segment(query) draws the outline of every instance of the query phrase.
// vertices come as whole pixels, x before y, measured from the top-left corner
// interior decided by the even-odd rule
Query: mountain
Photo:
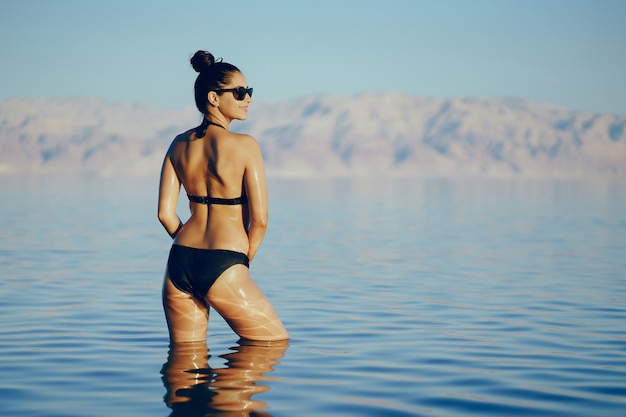
[[[482,98],[442,99],[386,93],[369,93],[348,97],[315,96],[279,102],[252,102],[248,121],[232,123],[233,130],[251,134],[258,139],[264,154],[268,176],[348,176],[361,175],[426,176],[452,176],[467,175],[501,177],[593,177],[626,179],[626,116],[580,112],[520,98]],[[12,99],[0,103],[0,174],[86,174],[107,176],[122,175],[158,175],[164,153],[175,135],[198,124],[201,116],[193,106],[176,109],[166,109],[137,104],[113,102],[91,97],[46,99]]]

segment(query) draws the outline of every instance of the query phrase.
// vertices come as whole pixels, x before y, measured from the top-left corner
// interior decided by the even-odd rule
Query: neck
[[[228,129],[221,124],[216,122],[214,122],[206,117],[203,123],[203,124],[207,126],[212,125],[214,125],[222,128],[226,130]]]
[[[210,108],[208,112],[204,117],[209,120],[211,125],[212,124],[225,128],[223,129],[228,129],[229,125],[232,120],[223,115],[220,111],[215,108]]]
[[[209,114],[207,114],[204,119],[202,123],[195,129],[195,135],[197,139],[200,139],[204,137],[206,133],[206,131],[209,125],[214,125],[222,128],[223,129],[228,130],[225,126],[218,122],[213,121]]]

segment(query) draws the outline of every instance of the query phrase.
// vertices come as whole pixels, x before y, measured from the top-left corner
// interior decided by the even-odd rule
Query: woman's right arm
[[[251,262],[262,243],[267,227],[268,219],[268,210],[267,189],[262,154],[259,146],[257,142],[254,138],[250,137],[250,142],[247,148],[246,168],[244,175],[244,181],[248,202],[249,221],[248,236],[249,244],[248,257]]]
[[[164,160],[161,172],[159,191],[158,214],[159,220],[171,237],[174,239],[182,227],[183,223],[177,215],[176,211],[180,190],[180,181],[176,173],[170,157],[169,151]]]

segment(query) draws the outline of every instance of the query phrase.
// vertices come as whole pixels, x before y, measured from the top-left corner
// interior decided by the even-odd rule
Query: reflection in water
[[[284,355],[288,345],[288,341],[272,342],[241,341],[231,348],[232,352],[219,356],[226,360],[224,368],[210,369],[208,348],[205,342],[171,343],[168,359],[161,370],[163,383],[167,391],[164,400],[172,411],[171,416],[237,415],[242,416],[271,416],[260,410],[268,408],[265,402],[252,399],[253,395],[268,391],[270,386],[261,385],[257,382],[272,379],[264,374],[273,372],[273,368]]]

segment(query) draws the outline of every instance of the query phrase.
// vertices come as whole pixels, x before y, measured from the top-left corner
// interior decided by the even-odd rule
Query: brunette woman
[[[249,267],[264,237],[268,219],[268,208],[266,182],[261,151],[255,138],[248,135],[231,132],[229,126],[232,120],[246,120],[253,90],[248,84],[242,72],[235,66],[215,59],[211,53],[198,50],[191,59],[192,67],[199,73],[195,83],[195,102],[204,119],[200,125],[177,136],[173,141],[164,159],[160,181],[158,212],[159,220],[173,239],[163,286],[163,304],[171,341],[178,342],[205,340],[210,306],[217,311],[241,338],[267,341],[288,339],[288,333],[266,297],[250,276]],[[175,212],[182,185],[189,201],[191,217],[184,224]]]

